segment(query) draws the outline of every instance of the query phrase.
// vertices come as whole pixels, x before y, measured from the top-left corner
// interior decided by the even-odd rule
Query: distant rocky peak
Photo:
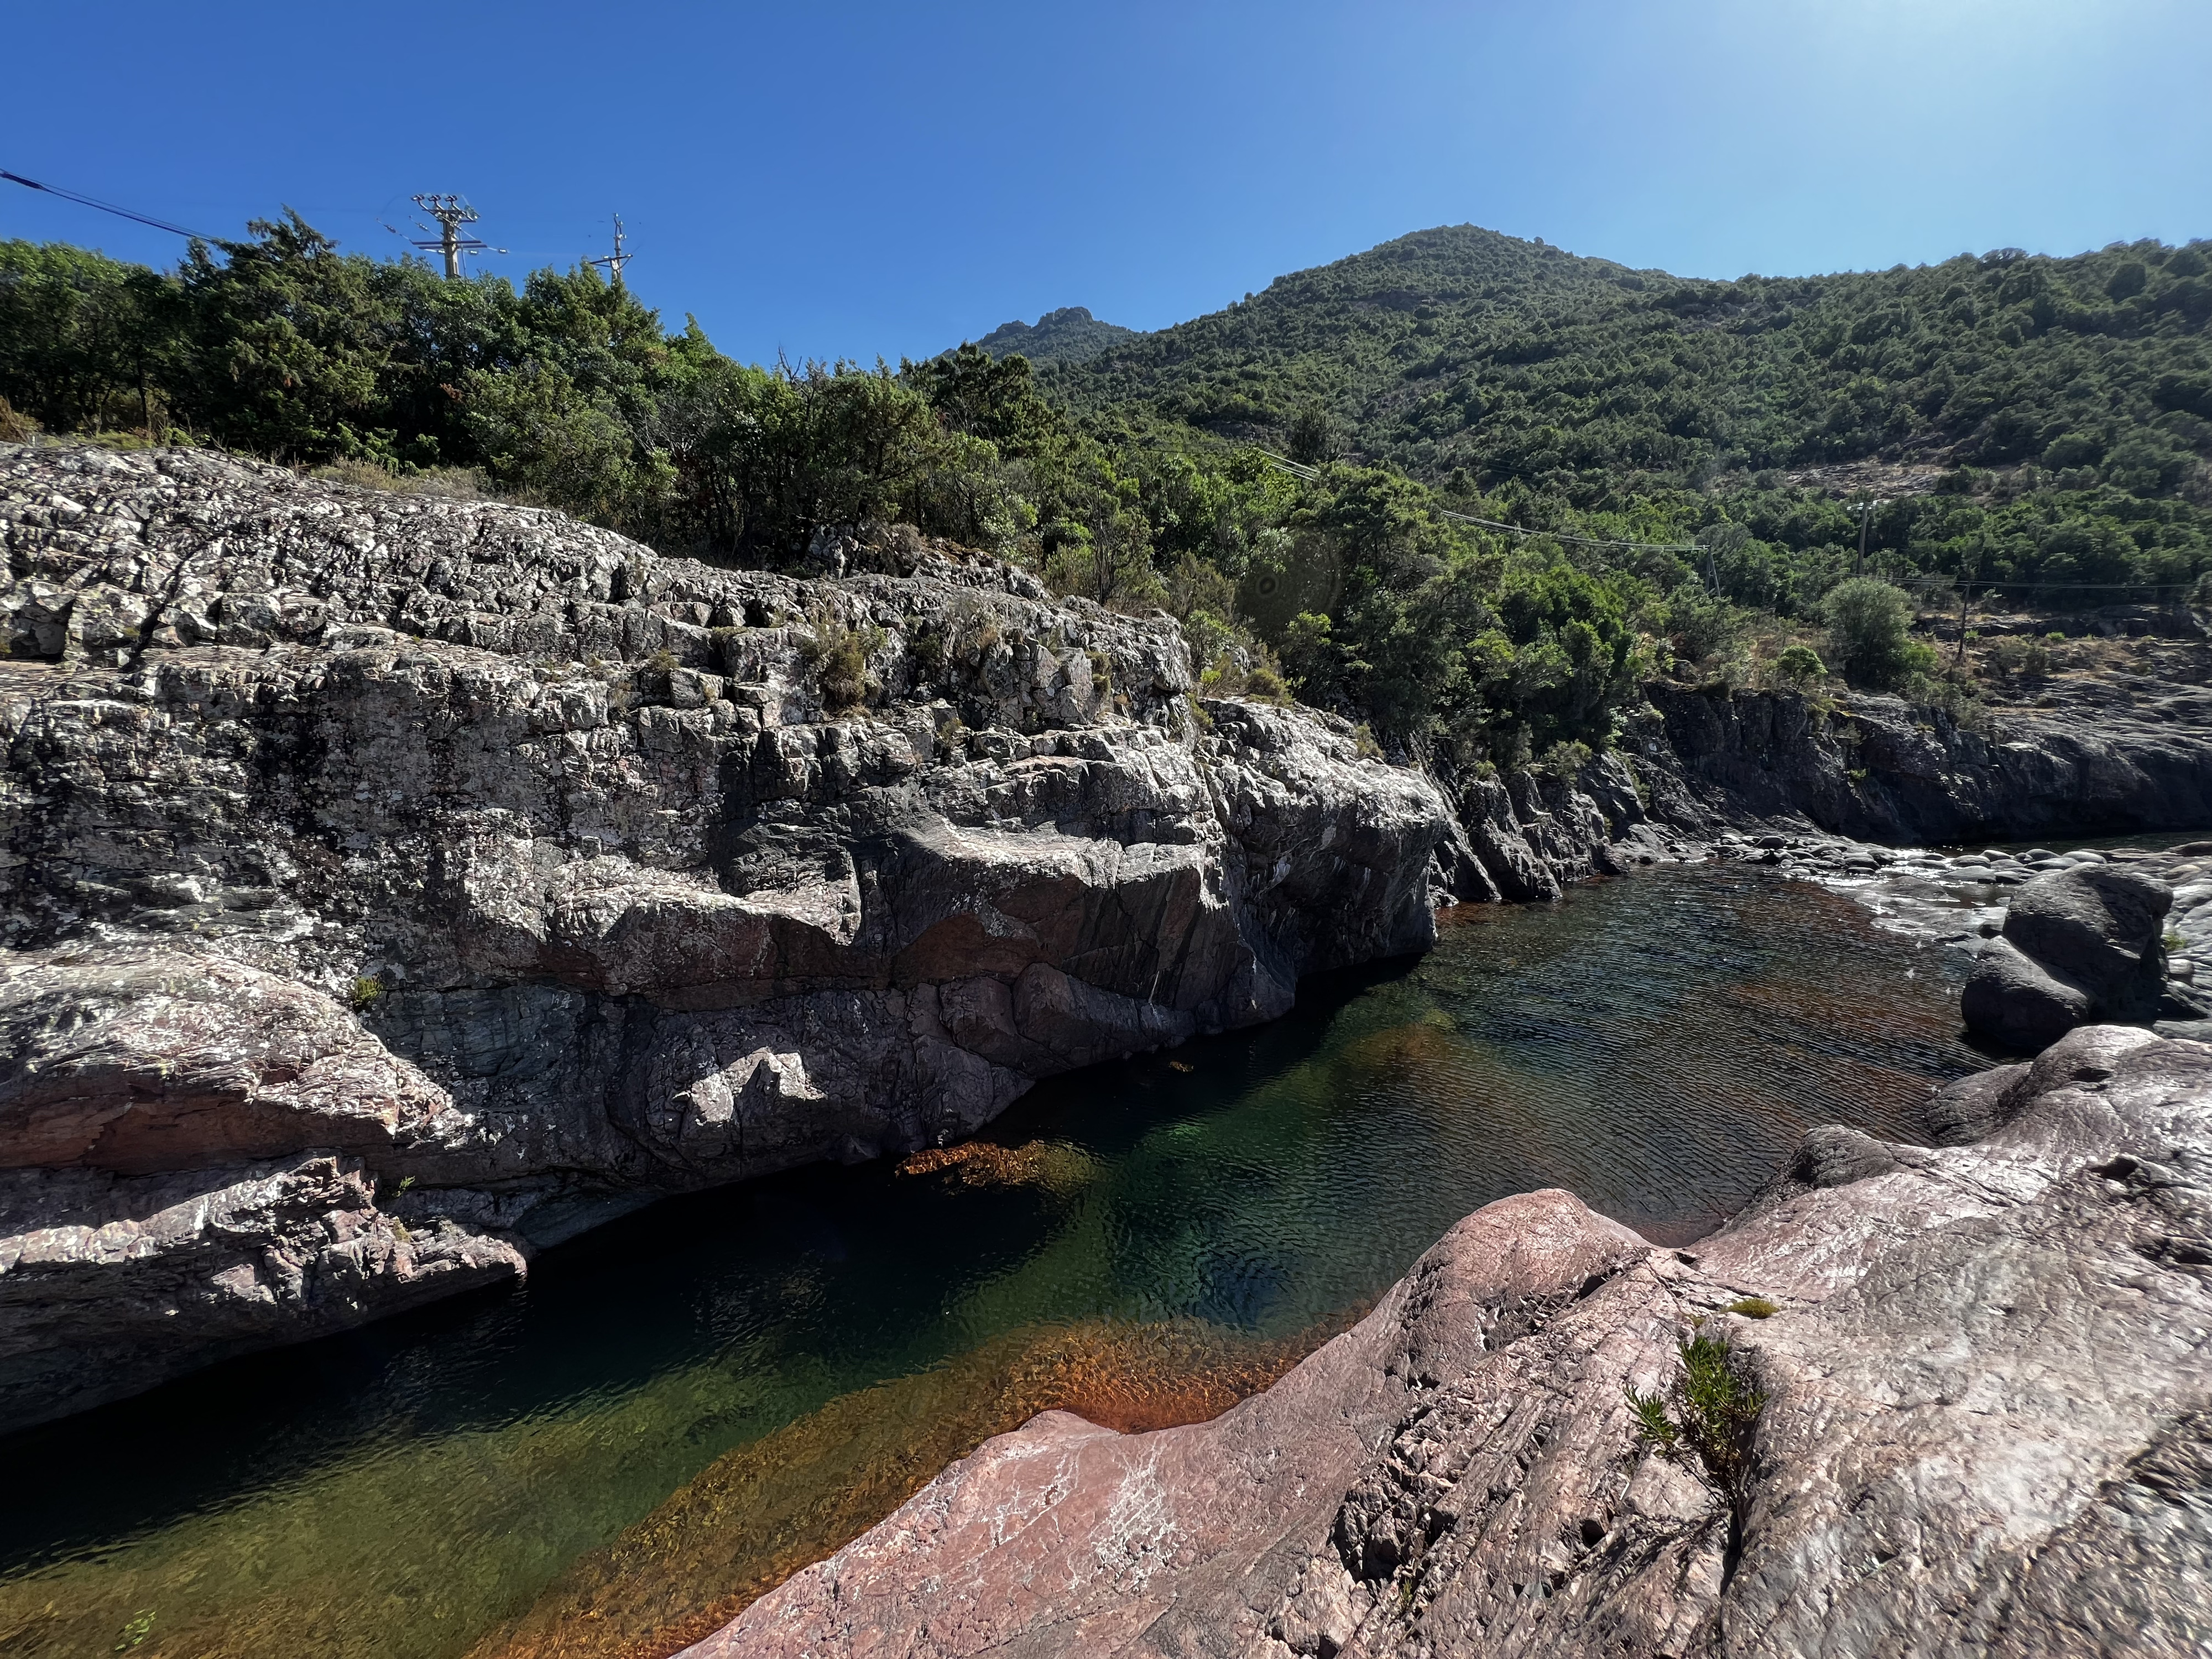
[[[1001,325],[976,343],[995,357],[1020,353],[1036,362],[1083,362],[1097,357],[1121,342],[1137,338],[1140,331],[1100,320],[1086,307],[1076,305],[1044,313],[1034,325],[1018,319]]]

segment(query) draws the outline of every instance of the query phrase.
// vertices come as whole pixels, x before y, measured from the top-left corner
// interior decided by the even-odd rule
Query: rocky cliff
[[[965,1136],[1043,1074],[1279,1015],[1302,973],[1425,948],[1433,938],[1432,887],[1462,860],[1446,801],[1422,776],[1361,757],[1349,727],[1298,709],[1195,702],[1175,624],[1053,599],[1023,574],[951,550],[893,542],[871,574],[800,580],[672,561],[549,511],[363,491],[204,453],[0,447],[0,526],[12,584],[0,600],[0,1427],[75,1410],[228,1352],[307,1335],[520,1271],[529,1250],[651,1197],[821,1158],[863,1157]]]
[[[855,1542],[788,1582],[690,1653],[698,1659],[877,1654],[1243,1655],[1256,1659],[1447,1659],[1448,1656],[2198,1655],[2212,1642],[2212,1371],[2205,1351],[2212,1321],[2212,1047],[2118,1027],[2083,1027],[2038,1058],[1954,1085],[1936,1103],[1945,1146],[1891,1146],[1838,1127],[1812,1131],[1788,1170],[1735,1222],[1687,1252],[1659,1249],[1559,1191],[1502,1200],[1462,1222],[1355,1328],[1262,1394],[1205,1425],[1125,1437],[1055,1412],[987,1443]]]
[[[1615,871],[1632,861],[1700,852],[1747,833],[1820,834],[1897,847],[2199,829],[2212,824],[2212,642],[2198,638],[2178,647],[2160,643],[2146,672],[2080,673],[2031,702],[1999,698],[1969,722],[1893,696],[1854,693],[1841,701],[1794,692],[1649,682],[1646,708],[1629,726],[1621,745],[1565,777],[1539,770],[1468,782],[1454,798],[1468,845],[1456,880],[1467,895],[1527,900],[1556,897],[1562,882]]]

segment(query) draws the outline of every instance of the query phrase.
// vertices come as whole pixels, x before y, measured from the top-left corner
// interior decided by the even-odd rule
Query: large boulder
[[[2212,1319],[2212,1215],[2202,1177],[2212,1158],[2212,1047],[2094,1026],[1959,1092],[1953,1127],[1987,1139],[1933,1150],[1825,1128],[1744,1216],[1686,1251],[1654,1248],[1560,1192],[1504,1199],[1458,1224],[1353,1330],[1213,1423],[1125,1436],[1052,1412],[953,1465],[882,1525],[787,1583],[689,1654],[697,1659],[859,1659],[865,1655],[1077,1656],[1236,1654],[1255,1659],[1476,1659],[1477,1656],[2006,1659],[2129,1654],[2179,1659],[2212,1647],[2212,1387],[2202,1347]],[[1728,1343],[1733,1392],[1753,1419],[1745,1439],[1709,1436],[1723,1456],[1646,1437],[1629,1397],[1674,1392],[1692,1336]]]
[[[522,1267],[529,1251],[653,1198],[824,1158],[862,1158],[967,1136],[1042,1076],[1280,1015],[1304,974],[1426,948],[1434,900],[1466,860],[1444,799],[1420,773],[1382,763],[1348,724],[1304,709],[1194,700],[1191,666],[1175,622],[1054,599],[1028,574],[963,550],[896,538],[835,580],[709,568],[543,510],[362,490],[200,452],[116,453],[0,447],[0,1429],[131,1391],[199,1358],[313,1333]]]
[[[2008,1052],[2037,1053],[2092,1018],[2093,999],[2085,989],[2054,974],[2003,938],[1992,940],[1977,958],[1961,996],[1961,1012],[1967,1027],[1978,1036]]]
[[[2089,863],[2039,874],[2026,883],[2010,900],[2002,936],[2025,954],[2079,987],[2092,998],[2096,1014],[2116,1021],[2148,1018],[2157,1006],[2166,977],[2161,922],[2173,903],[2172,889],[2166,883],[2142,871]]]
[[[2014,1052],[2038,1052],[2073,1028],[2093,1020],[2148,1024],[2158,1018],[2168,999],[2161,924],[2173,901],[2170,886],[2145,872],[2089,862],[2043,872],[2025,884],[2010,901],[2002,934],[1980,954],[1962,994],[1961,1014],[1976,1036]]]

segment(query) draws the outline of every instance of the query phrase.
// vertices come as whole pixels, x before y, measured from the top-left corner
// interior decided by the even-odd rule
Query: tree
[[[155,423],[155,400],[166,404],[178,319],[174,287],[147,270],[66,245],[0,242],[0,397],[46,427],[64,431]]]
[[[1287,441],[1289,458],[1306,465],[1319,465],[1334,459],[1338,452],[1333,425],[1326,410],[1317,404],[1309,404],[1300,410],[1292,421]]]
[[[289,210],[281,222],[252,221],[252,240],[215,243],[193,242],[178,276],[185,309],[185,368],[172,390],[192,423],[232,447],[293,460],[322,460],[345,454],[392,459],[395,433],[379,392],[393,346],[371,260],[339,254],[335,245]]]
[[[1902,685],[1926,653],[1911,641],[1909,632],[1914,611],[1909,596],[1897,586],[1875,578],[1853,578],[1841,582],[1827,594],[1823,606],[1836,665],[1851,683],[1878,690],[1893,690]]]

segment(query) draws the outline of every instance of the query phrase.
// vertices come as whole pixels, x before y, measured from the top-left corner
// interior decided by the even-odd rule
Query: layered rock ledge
[[[1281,1014],[1303,973],[1426,948],[1436,886],[1465,860],[1446,801],[1422,775],[1363,756],[1349,726],[1301,709],[1197,702],[1176,624],[1053,599],[1024,574],[951,550],[903,544],[890,573],[805,580],[669,559],[550,511],[358,490],[203,453],[0,448],[0,528],[12,582],[0,602],[0,1429],[77,1409],[225,1353],[306,1336],[520,1271],[531,1249],[654,1196],[822,1158],[866,1157],[966,1136],[1042,1075]]]
[[[1913,1148],[1833,1127],[1808,1133],[1790,1169],[1736,1221],[1687,1252],[1659,1249],[1559,1191],[1491,1204],[1453,1228],[1359,1326],[1212,1423],[1124,1437],[1056,1412],[984,1444],[860,1540],[794,1577],[690,1653],[696,1659],[981,1654],[1445,1659],[1451,1656],[2200,1655],[2212,1633],[2212,1047],[2124,1027],[2079,1029],[2036,1059],[1955,1084],[1935,1103],[1943,1146]],[[1690,1334],[1727,1340],[1741,1376],[1765,1395],[1735,1480],[1644,1437],[1626,1393],[1665,1390]]]

